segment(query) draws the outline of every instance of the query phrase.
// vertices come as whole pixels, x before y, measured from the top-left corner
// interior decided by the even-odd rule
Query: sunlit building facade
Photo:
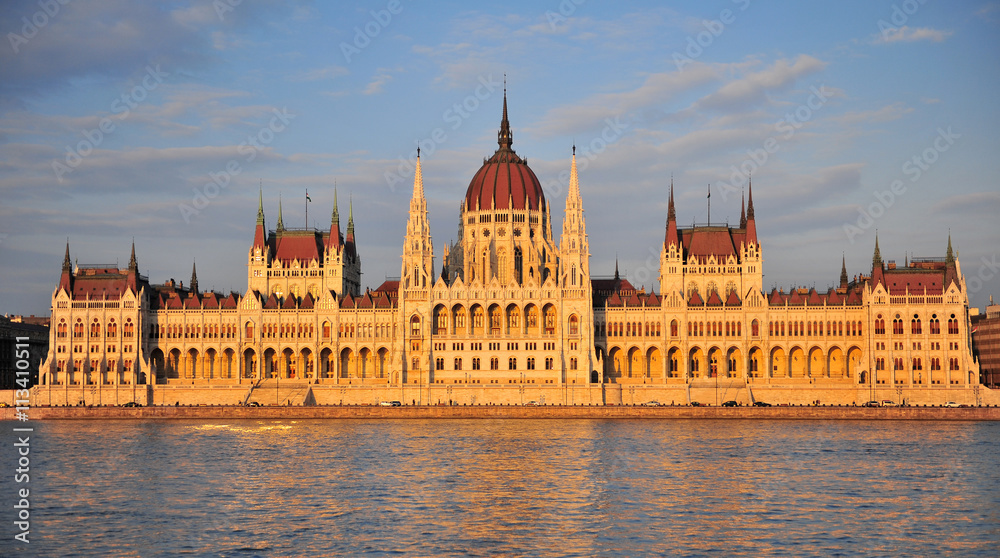
[[[288,391],[277,402],[303,403],[356,401],[397,397],[414,402],[448,401],[470,403],[511,402],[511,394],[538,393],[552,403],[609,402],[606,391],[639,390],[678,402],[691,402],[693,390],[721,382],[746,403],[760,390],[803,392],[802,401],[864,402],[876,389],[905,390],[913,400],[954,399],[949,390],[979,388],[978,366],[972,355],[966,285],[949,240],[944,258],[912,260],[900,267],[882,259],[876,238],[871,272],[849,278],[843,262],[839,286],[822,293],[814,289],[763,290],[763,246],[757,234],[751,185],[737,227],[710,224],[678,227],[671,183],[659,269],[659,292],[637,289],[616,271],[612,278],[593,278],[575,151],[559,237],[552,232],[550,205],[535,174],[514,150],[505,96],[497,150],[472,178],[461,206],[457,240],[435,255],[418,151],[399,278],[361,291],[361,264],[352,213],[343,232],[336,200],[329,230],[286,228],[279,209],[275,230],[267,229],[261,196],[253,242],[247,254],[247,291],[243,293],[200,292],[195,269],[187,287],[172,280],[156,286],[139,274],[133,245],[129,266],[72,266],[68,246],[58,287],[52,297],[51,340],[38,387],[54,405],[96,401],[96,393],[127,393],[152,403],[204,398],[207,389],[219,387],[226,403],[247,402],[261,386],[284,381]],[[173,399],[155,393],[167,388]]]

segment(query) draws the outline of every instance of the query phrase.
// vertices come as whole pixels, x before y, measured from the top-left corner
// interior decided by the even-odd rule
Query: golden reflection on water
[[[73,556],[225,555],[244,556],[403,554],[408,555],[496,555],[570,556],[722,553],[739,555],[918,554],[948,553],[995,556],[999,544],[1000,426],[995,423],[804,421],[511,420],[285,421],[224,421],[49,422],[38,430],[38,472],[33,548],[65,555],[61,541],[74,539]]]

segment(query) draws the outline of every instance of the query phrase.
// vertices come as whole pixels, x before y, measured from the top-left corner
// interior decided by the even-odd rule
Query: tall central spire
[[[513,142],[508,118],[508,114],[506,92],[506,78],[504,75],[504,87],[503,110],[501,125],[498,135],[498,144],[500,148],[510,150]]]

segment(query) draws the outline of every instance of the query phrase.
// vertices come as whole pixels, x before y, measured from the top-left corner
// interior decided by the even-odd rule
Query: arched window
[[[911,321],[911,334],[918,335],[922,333],[921,321],[916,313]]]
[[[415,315],[411,317],[410,324],[410,331],[412,337],[420,336],[420,318]]]
[[[754,338],[759,336],[759,323],[757,319],[752,320],[751,329],[751,334]]]
[[[575,315],[571,315],[569,321],[569,334],[574,336],[579,334],[579,318]]]
[[[245,337],[248,339],[252,339],[254,336],[254,327],[253,323],[249,321],[245,323]]]

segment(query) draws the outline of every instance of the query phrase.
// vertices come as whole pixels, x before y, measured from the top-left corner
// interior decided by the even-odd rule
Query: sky
[[[171,278],[188,283],[195,262],[201,289],[246,291],[246,264],[262,190],[267,226],[274,228],[280,204],[286,226],[306,226],[311,226],[328,230],[336,186],[343,227],[352,206],[365,287],[398,275],[418,144],[438,266],[444,244],[456,240],[460,203],[473,175],[496,148],[505,79],[514,146],[542,182],[556,233],[561,229],[572,146],[576,147],[593,276],[610,276],[616,267],[637,286],[655,290],[671,180],[680,226],[709,222],[736,226],[750,175],[764,261],[764,288],[815,287],[822,291],[839,282],[842,257],[851,276],[870,273],[876,233],[884,260],[945,256],[949,234],[966,277],[971,305],[982,308],[1000,289],[1000,136],[996,92],[1000,90],[1000,2],[939,0],[807,2],[738,0],[664,2],[576,0],[418,3],[401,0],[342,2],[195,0],[167,2],[37,0],[4,2],[0,17],[0,313],[47,315],[68,239],[74,262],[126,266],[134,239],[140,271],[156,284]]]

